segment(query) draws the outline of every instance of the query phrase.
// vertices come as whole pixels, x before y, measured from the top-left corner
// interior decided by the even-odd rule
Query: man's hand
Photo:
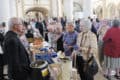
[[[69,49],[73,48],[71,47],[73,46],[68,46]]]

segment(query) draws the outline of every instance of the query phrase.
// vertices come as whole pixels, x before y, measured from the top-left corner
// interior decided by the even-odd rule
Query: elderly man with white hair
[[[19,38],[23,32],[24,28],[22,20],[20,18],[14,17],[15,18],[11,18],[9,21],[9,30],[6,34],[5,36],[3,50],[4,48],[4,56],[5,64],[9,65],[8,66],[8,75],[10,79],[11,80],[27,80],[28,76],[30,72],[30,68],[29,66],[30,62],[29,59],[28,54],[25,48],[21,42]]]
[[[77,59],[78,71],[80,74],[81,80],[94,80],[94,75],[91,74],[93,73],[86,73],[84,68],[87,67],[83,64],[86,63],[93,55],[96,59],[98,50],[97,41],[96,35],[92,32],[91,31],[91,23],[88,19],[85,19],[81,20],[80,26],[81,32],[81,33],[78,34],[77,43],[78,48],[78,52],[79,52],[83,60],[82,61],[78,59],[80,58]],[[98,63],[98,58],[97,61]]]

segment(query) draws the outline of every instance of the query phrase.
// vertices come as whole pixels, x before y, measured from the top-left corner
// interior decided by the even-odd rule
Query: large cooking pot
[[[70,57],[66,57],[64,58],[60,58],[61,62],[62,70],[62,80],[70,80],[71,79],[72,69],[72,59]]]
[[[47,62],[42,60],[37,60],[39,61],[36,61],[32,63],[30,64],[32,65],[30,65],[32,69],[31,78],[33,80],[49,80],[50,74],[48,68],[48,63]]]

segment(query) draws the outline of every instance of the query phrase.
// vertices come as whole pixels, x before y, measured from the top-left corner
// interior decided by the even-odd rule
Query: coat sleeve
[[[62,41],[63,39],[63,44],[64,50],[68,50],[68,47],[66,42],[64,41],[66,41],[67,33],[65,33],[64,32],[63,37]]]
[[[92,53],[93,57],[94,56],[100,70],[102,70],[102,68],[99,61],[98,51],[97,38],[95,34],[91,34],[90,41],[91,48],[90,53]]]
[[[73,46],[74,50],[78,50],[77,41],[78,37],[78,33],[76,33],[75,40],[75,42]]]
[[[110,30],[108,30],[105,34],[104,38],[103,36],[103,41],[105,42],[109,40],[110,38]]]
[[[89,53],[97,53],[98,46],[97,43],[97,38],[95,34],[91,34],[90,41],[91,52]]]

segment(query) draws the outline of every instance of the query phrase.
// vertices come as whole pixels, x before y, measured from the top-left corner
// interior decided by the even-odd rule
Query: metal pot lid
[[[39,61],[32,62],[30,66],[32,68],[43,68],[47,66],[48,66],[48,65],[47,61],[41,60],[37,60]]]
[[[60,58],[60,60],[65,61],[71,61],[71,58],[69,57],[63,57],[65,58]]]

